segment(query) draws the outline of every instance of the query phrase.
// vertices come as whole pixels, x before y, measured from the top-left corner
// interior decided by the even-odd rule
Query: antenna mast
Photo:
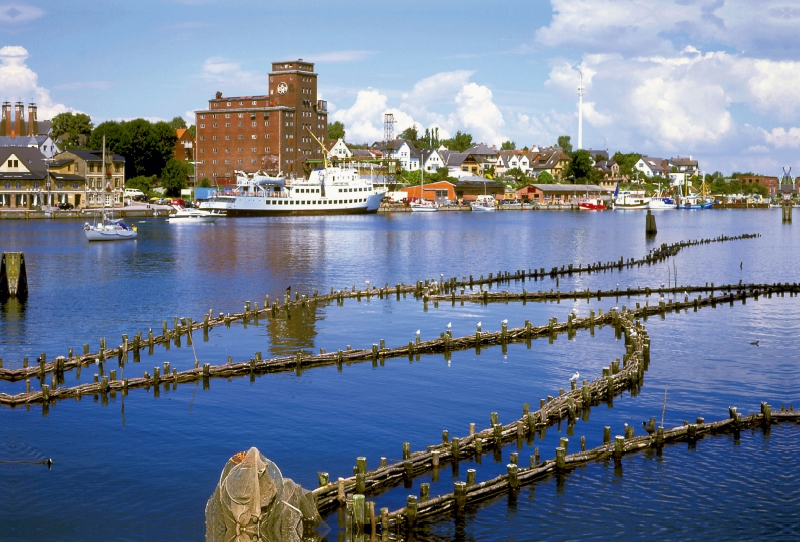
[[[579,112],[578,137],[577,148],[578,150],[583,148],[582,141],[582,99],[585,93],[585,88],[582,81],[582,68],[579,72],[579,85],[577,91],[579,98]]]
[[[390,143],[394,138],[394,126],[395,122],[393,113],[384,113],[384,160],[386,160],[386,176],[387,186],[389,183],[389,164],[388,160],[390,156]]]

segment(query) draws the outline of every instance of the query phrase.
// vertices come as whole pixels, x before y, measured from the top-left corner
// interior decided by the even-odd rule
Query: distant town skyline
[[[316,63],[320,96],[328,102],[329,120],[344,122],[350,143],[369,143],[382,138],[382,113],[394,112],[397,133],[414,123],[420,130],[437,125],[443,137],[461,130],[490,145],[511,139],[521,146],[554,144],[559,135],[570,135],[577,144],[578,71],[584,73],[583,147],[667,157],[692,155],[701,159],[704,171],[749,171],[778,176],[783,165],[795,166],[800,144],[800,64],[795,36],[800,20],[800,8],[780,0],[767,0],[756,5],[745,0],[533,0],[526,2],[409,2],[383,5],[357,1],[342,6],[316,1],[274,5],[254,1],[170,0],[131,3],[78,0],[73,2],[21,2],[0,0],[0,99],[37,103],[42,120],[64,110],[88,113],[96,124],[109,119],[194,117],[193,111],[204,108],[217,90],[228,96],[266,93],[271,62],[300,59]]]

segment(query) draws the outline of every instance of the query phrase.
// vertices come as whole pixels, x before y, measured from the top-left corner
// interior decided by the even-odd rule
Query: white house
[[[415,171],[419,169],[420,165],[420,154],[418,149],[409,141],[401,139],[395,139],[387,143],[383,142],[374,142],[371,148],[383,151],[385,148],[388,158],[397,159],[402,169],[410,171]]]
[[[332,157],[336,157],[341,159],[353,157],[353,152],[349,149],[341,137],[330,150],[329,153]]]
[[[647,177],[660,176],[665,176],[664,165],[663,167],[664,160],[660,158],[643,156],[634,164],[634,169],[641,172]]]
[[[427,172],[435,173],[439,168],[445,167],[444,161],[438,150],[434,149],[422,149],[420,152],[420,158],[423,170]]]

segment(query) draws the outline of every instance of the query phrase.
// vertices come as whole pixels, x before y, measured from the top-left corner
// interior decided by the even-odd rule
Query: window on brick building
[[[230,118],[230,114],[225,114],[225,118]]]
[[[205,115],[199,115],[200,118],[203,119],[205,118]]]
[[[243,148],[238,148],[238,152],[243,152]]]
[[[243,159],[239,159],[238,162],[238,164],[243,164]]]
[[[230,151],[230,148],[226,148],[225,151],[227,153],[231,152]]]
[[[238,139],[243,139],[243,135],[241,133],[238,137]]]
[[[204,153],[205,151],[204,147],[203,149],[202,147],[200,150],[200,153]]]
[[[257,139],[257,135],[256,134],[252,134],[251,137],[251,139]]]
[[[230,123],[226,123],[225,126],[226,127],[230,127]]]
[[[215,128],[217,127],[217,123],[213,123],[212,127]]]
[[[228,159],[226,159],[225,162],[226,165],[229,165],[230,164],[230,160]]]
[[[217,140],[217,136],[215,135],[213,135],[212,138],[212,140]]]
[[[213,160],[212,163],[212,164],[216,165],[218,162],[217,160]]]
[[[257,121],[256,123],[255,121],[251,123],[252,128],[253,127],[256,127],[257,125]]]
[[[205,137],[206,136],[200,136],[200,140],[203,141]]]
[[[256,164],[256,159],[251,159],[251,164]]]
[[[218,118],[217,117],[217,114],[213,114],[212,117],[214,119]]]
[[[205,124],[200,124],[200,128],[205,128]]]
[[[269,121],[265,121],[265,126],[269,126],[270,122],[269,124]]]
[[[257,148],[253,147],[255,148],[251,148],[251,152],[255,153],[256,151],[257,153]]]
[[[227,102],[226,106],[227,104],[227,106],[231,106],[231,102]]]
[[[238,118],[243,118],[243,113],[238,113]]]
[[[226,135],[225,138],[226,140],[230,140],[230,135]]]
[[[218,152],[217,148],[213,148],[212,151],[213,153],[217,153]]]
[[[270,139],[270,134],[265,134],[265,139]]]
[[[265,152],[270,152],[270,147],[265,147]]]

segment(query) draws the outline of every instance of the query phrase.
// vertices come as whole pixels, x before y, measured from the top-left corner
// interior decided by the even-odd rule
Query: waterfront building
[[[104,173],[103,169],[102,150],[69,150],[56,155],[50,165],[51,175],[67,178],[77,177],[83,180],[82,185],[82,193],[72,193],[73,199],[67,202],[72,204],[77,208],[100,208],[104,206],[122,206],[125,174],[125,157],[106,151],[105,183],[103,179]]]
[[[541,148],[536,157],[532,162],[531,172],[535,178],[540,174],[546,172],[556,179],[561,179],[570,161],[569,156],[557,147]]]
[[[58,161],[45,158],[35,147],[2,147],[0,151],[0,209],[31,209],[43,205],[56,205],[60,203],[69,203],[79,207],[85,194],[85,182],[84,178],[71,172],[54,170]]]
[[[178,161],[186,161],[190,162],[194,160],[194,141],[188,129],[178,128],[176,132],[177,139],[175,144],[174,153],[174,159]]]
[[[417,185],[402,188],[401,191],[405,193],[405,198],[425,199],[425,200],[443,204],[456,201],[456,189],[453,183],[446,181],[438,181],[431,183],[425,183],[424,186]]]
[[[770,196],[774,196],[778,194],[778,187],[779,181],[778,177],[757,175],[736,175],[737,180],[741,182],[743,186],[748,185],[754,185],[764,186],[767,190]]]
[[[476,176],[469,176],[465,177],[461,177],[458,182],[454,183],[455,195],[458,200],[471,201],[476,201],[479,196],[491,196],[497,200],[501,200],[505,198],[506,185],[504,183]]]
[[[587,196],[591,198],[598,198],[607,197],[611,194],[610,190],[597,185],[573,184],[530,184],[517,190],[516,193],[518,198],[524,201],[531,201],[544,204],[559,202],[564,203]]]
[[[387,142],[381,141],[373,143],[372,149],[382,151],[386,157],[397,161],[401,168],[410,171],[417,171],[420,167],[420,152],[411,141],[398,138]]]
[[[641,156],[634,166],[635,170],[640,172],[647,177],[660,176],[665,176],[666,164],[664,160],[660,158]]]
[[[305,130],[309,128],[322,142],[327,139],[327,101],[318,100],[317,79],[313,63],[300,60],[273,63],[266,94],[261,95],[226,97],[219,91],[209,102],[208,109],[196,110],[197,154],[198,179],[216,179],[219,184],[231,184],[235,182],[234,170],[254,171],[261,170],[273,173],[280,171],[289,176],[303,176],[303,162],[309,159],[322,160],[322,151]]]
[[[330,155],[333,157],[337,157],[341,159],[349,158],[353,156],[353,152],[351,150],[346,144],[342,138],[339,138],[333,146],[329,150]]]

